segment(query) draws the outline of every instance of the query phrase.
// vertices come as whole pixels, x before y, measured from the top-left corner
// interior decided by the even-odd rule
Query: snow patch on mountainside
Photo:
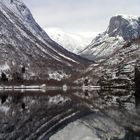
[[[82,50],[89,44],[90,44],[94,36],[98,34],[97,33],[87,32],[74,32],[76,33],[71,32],[67,32],[62,30],[63,29],[51,27],[46,29],[45,30],[52,39],[53,40],[62,46],[69,51],[70,51],[77,54],[78,52]]]
[[[6,62],[4,65],[0,65],[0,71],[4,71],[11,69],[10,68],[8,64]],[[0,73],[1,73],[2,72],[0,72]]]
[[[70,77],[70,75],[68,75],[65,73],[61,71],[62,72],[56,71],[52,72],[49,72],[49,79],[48,77],[49,80],[52,79],[59,81],[63,80],[61,79],[66,79]]]

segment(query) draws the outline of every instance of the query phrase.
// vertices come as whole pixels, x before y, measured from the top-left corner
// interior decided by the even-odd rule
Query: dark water
[[[139,140],[140,130],[140,100],[139,91],[121,90],[100,91],[95,90],[91,91],[85,90],[86,91],[78,90],[69,90],[65,92],[58,90],[42,92],[33,91],[23,92],[1,92],[0,95],[0,139],[3,140],[50,140],[62,140],[67,138],[67,140],[89,140],[93,139],[110,140]],[[69,134],[66,134],[68,130]]]

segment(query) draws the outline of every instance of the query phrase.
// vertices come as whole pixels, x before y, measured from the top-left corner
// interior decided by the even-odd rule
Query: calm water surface
[[[91,91],[73,90],[69,90],[65,92],[58,90],[54,90],[43,92],[38,91],[18,92],[7,92],[1,91],[0,96],[0,139],[3,140],[67,140],[129,140],[139,140],[140,130],[140,100],[139,93],[134,91],[126,90],[121,90],[114,90],[107,91],[95,90]]]

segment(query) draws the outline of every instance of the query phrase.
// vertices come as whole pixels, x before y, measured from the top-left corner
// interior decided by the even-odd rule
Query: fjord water
[[[140,138],[140,100],[139,93],[129,90],[116,90],[103,91],[99,90],[88,91],[88,90],[83,91],[81,90],[69,90],[65,92],[58,90],[54,90],[43,92],[32,91],[24,92],[1,92],[0,95],[1,102],[0,107],[0,139],[7,140],[15,139],[23,140],[27,139],[28,140],[81,140],[139,140]]]

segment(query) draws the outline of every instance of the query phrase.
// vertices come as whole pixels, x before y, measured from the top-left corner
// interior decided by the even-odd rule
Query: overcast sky
[[[52,27],[57,27],[67,31],[89,32],[98,32],[103,31],[107,28],[109,21],[110,17],[111,17],[118,14],[133,15],[139,16],[140,14],[140,0],[23,0],[28,7],[31,11],[34,17],[41,27],[45,28]]]

